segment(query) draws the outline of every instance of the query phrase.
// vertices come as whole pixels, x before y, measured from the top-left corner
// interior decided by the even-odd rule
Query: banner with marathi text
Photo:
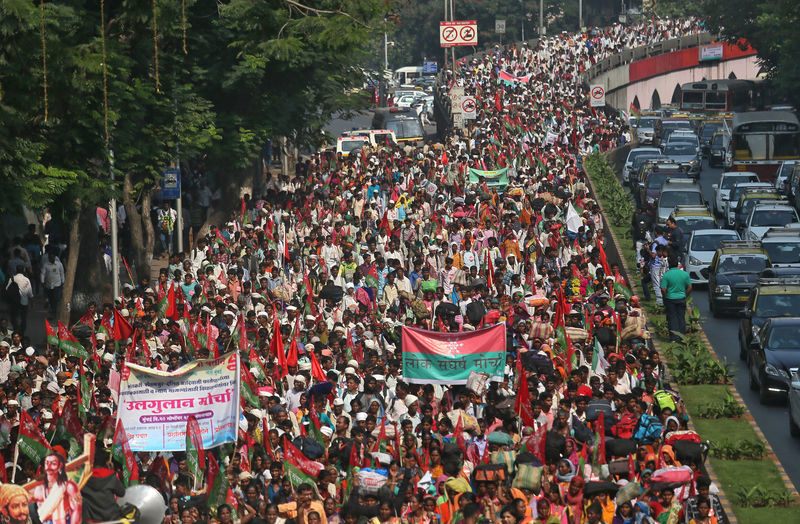
[[[492,378],[503,379],[506,356],[506,339],[505,324],[500,324],[485,329],[455,333],[430,331],[407,327],[402,327],[403,375],[405,382],[421,384],[432,383],[462,385],[467,383],[470,372],[483,373]]]
[[[193,361],[173,372],[163,372],[127,363],[123,369],[119,401],[118,416],[123,422],[132,451],[184,451],[186,447],[186,435],[187,421],[192,414],[196,418],[202,438],[202,447],[206,449],[236,441],[240,401],[239,396],[240,364],[237,352],[231,352],[214,359]]]
[[[498,170],[486,171],[469,168],[469,183],[474,184],[479,184],[486,181],[487,186],[499,188],[507,186],[509,183],[509,179],[507,175],[508,168],[503,168]]]

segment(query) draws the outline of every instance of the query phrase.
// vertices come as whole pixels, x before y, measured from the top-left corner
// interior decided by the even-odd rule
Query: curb
[[[631,277],[631,273],[626,260],[620,248],[620,243],[611,225],[607,219],[601,202],[596,200],[603,218],[604,231],[615,245],[616,250],[620,255],[620,264],[632,292],[636,292],[638,287],[638,280],[635,284]],[[738,520],[731,502],[724,490],[721,483],[712,466],[711,461],[707,460],[705,464],[709,477],[719,490],[718,496],[728,518],[729,524],[738,524]],[[768,451],[777,465],[785,483],[788,477],[782,467],[777,461],[772,449],[768,446]],[[593,195],[597,194],[593,183],[584,168],[587,182]],[[659,343],[656,338],[651,338],[655,349],[662,353]],[[698,326],[705,343],[711,348],[710,344],[701,327]],[[690,416],[688,426],[694,431],[694,424]],[[748,409],[744,406],[752,425],[754,423]],[[648,327],[653,332],[652,325],[648,319]],[[759,436],[763,439],[763,434],[759,431]],[[738,402],[744,403],[739,396]],[[669,371],[665,362],[665,368]],[[716,357],[712,349],[712,354]],[[738,392],[734,393],[738,396]]]

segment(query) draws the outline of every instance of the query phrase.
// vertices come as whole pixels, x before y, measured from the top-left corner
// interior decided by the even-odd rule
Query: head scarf
[[[12,499],[18,496],[24,496],[27,502],[29,500],[28,493],[23,487],[15,484],[5,484],[0,487],[0,508],[6,508]]]

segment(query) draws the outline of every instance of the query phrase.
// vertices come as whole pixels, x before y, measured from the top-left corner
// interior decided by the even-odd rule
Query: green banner
[[[469,168],[469,183],[474,184],[478,184],[485,182],[490,187],[505,187],[510,183],[507,174],[508,168],[503,168],[499,170],[485,171]]]

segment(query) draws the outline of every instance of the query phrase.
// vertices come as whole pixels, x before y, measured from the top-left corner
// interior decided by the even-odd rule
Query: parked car
[[[744,360],[752,341],[767,319],[777,317],[785,317],[796,316],[800,310],[800,278],[765,278],[761,277],[751,290],[751,294],[743,313],[739,326],[740,359]]]
[[[781,317],[767,319],[753,339],[747,354],[750,389],[759,391],[759,400],[763,404],[774,398],[785,398],[789,391],[791,380],[791,374],[800,367],[800,317]]]
[[[727,229],[711,229],[699,229],[692,232],[689,236],[689,240],[687,246],[684,266],[691,279],[692,284],[708,284],[709,267],[716,251],[720,246],[723,241],[735,241],[739,239],[738,235],[735,231]]]
[[[731,190],[736,184],[751,182],[759,182],[758,174],[750,172],[723,172],[718,182],[711,187],[715,190],[714,211],[715,215],[722,216],[725,209],[725,203],[729,199]]]
[[[629,151],[622,173],[624,182],[628,183],[633,172],[633,168],[634,162],[638,157],[648,155],[661,155],[661,150],[654,147],[640,147],[638,148],[634,148]]]
[[[783,227],[787,224],[796,222],[800,219],[795,209],[787,204],[776,202],[765,203],[764,201],[754,204],[743,226],[742,238],[746,240],[760,240],[770,228]]]
[[[749,298],[750,289],[754,286],[761,272],[771,265],[768,257],[759,242],[735,241],[737,242],[722,242],[713,257],[709,267],[708,286],[708,295],[709,307],[713,316],[717,317],[725,313],[739,313]]]

